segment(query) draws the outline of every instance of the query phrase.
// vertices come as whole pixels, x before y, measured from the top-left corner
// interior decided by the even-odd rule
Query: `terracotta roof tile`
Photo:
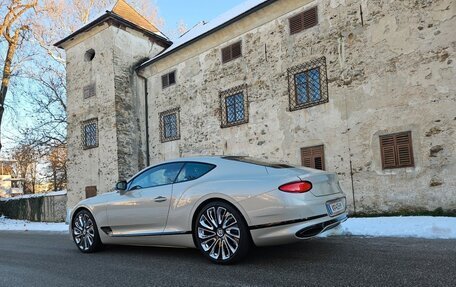
[[[119,0],[111,11],[126,20],[135,24],[145,29],[155,33],[160,31],[156,27],[140,14],[131,6],[125,1],[123,0]]]

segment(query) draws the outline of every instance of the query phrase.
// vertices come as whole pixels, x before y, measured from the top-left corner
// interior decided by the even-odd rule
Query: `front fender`
[[[71,222],[74,217],[76,212],[82,208],[87,210],[91,213],[94,218],[98,228],[105,226],[109,226],[107,214],[107,204],[105,200],[102,196],[98,197],[99,196],[84,200],[80,202],[71,210],[69,218],[70,219],[69,224],[71,230]]]

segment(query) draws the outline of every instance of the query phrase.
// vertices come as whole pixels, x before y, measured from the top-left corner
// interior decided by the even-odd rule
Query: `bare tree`
[[[66,102],[67,98],[65,64],[65,56],[63,51],[54,47],[52,44],[68,35],[103,13],[108,7],[112,5],[118,0],[48,0],[30,1],[26,3],[33,3],[32,11],[34,16],[33,21],[20,21],[12,28],[17,29],[23,23],[28,23],[24,31],[30,31],[33,36],[33,41],[26,41],[25,47],[27,59],[32,58],[27,64],[27,68],[23,69],[15,82],[20,82],[14,88],[21,97],[21,103],[20,110],[27,112],[28,121],[17,118],[17,128],[22,136],[18,139],[13,139],[18,143],[18,147],[28,147],[38,150],[43,157],[41,161],[47,169],[45,177],[53,182],[53,188],[63,188],[66,180],[66,155],[59,158],[63,161],[56,164],[54,159],[56,151],[66,150],[66,133],[67,123]],[[144,15],[150,21],[160,28],[163,24],[163,20],[158,17],[158,12],[152,1],[146,0],[130,0],[129,3]],[[29,165],[25,173],[31,181],[36,181],[36,169]],[[19,2],[19,0],[0,0],[0,5]],[[5,9],[6,15],[9,9]],[[33,53],[33,57],[28,56]],[[10,89],[10,93],[14,91]]]
[[[189,30],[185,22],[183,21],[185,20],[180,20],[178,23],[177,31],[180,38],[183,35]]]
[[[25,186],[24,193],[34,193],[37,179],[37,171],[38,161],[40,156],[38,150],[34,147],[30,145],[21,145],[16,147],[13,151],[12,155],[12,159],[16,161],[15,167],[16,169],[15,174],[21,178],[25,178]]]
[[[36,84],[36,90],[27,90],[27,101],[32,108],[29,112],[34,118],[35,127],[29,127],[28,132],[32,131],[37,143],[45,145],[51,143],[59,145],[66,143],[66,128],[67,124],[66,111],[66,87],[65,58],[62,50],[55,48],[53,44],[99,15],[109,6],[113,6],[118,0],[71,0],[67,1],[57,0],[42,0],[40,10],[45,12],[40,14],[40,18],[33,25],[34,38],[44,53],[39,57],[35,57],[34,68],[27,71],[25,76]],[[130,4],[146,15],[147,19],[157,25],[156,23],[162,24],[163,22],[158,16],[157,8],[147,0],[131,0]]]
[[[46,160],[48,165],[48,179],[50,179],[52,183],[53,191],[62,190],[66,188],[67,174],[67,150],[65,145],[53,147],[50,150]]]
[[[65,62],[63,51],[53,47],[53,43],[67,36],[76,30],[103,13],[107,9],[115,4],[118,0],[70,0],[66,1],[58,0],[42,0],[42,10],[47,11],[34,23],[33,32],[37,41],[46,51],[49,56],[63,65]],[[155,25],[160,28],[164,25],[163,19],[158,16],[158,10],[151,0],[132,0],[127,2],[143,14],[145,18]]]
[[[2,23],[0,23],[0,36],[6,40],[7,51],[3,65],[2,74],[2,80],[0,90],[0,134],[1,136],[1,124],[3,117],[5,99],[7,95],[8,88],[12,74],[13,62],[15,54],[20,44],[25,31],[29,31],[29,24],[23,20],[24,15],[30,10],[34,9],[38,5],[38,0],[29,1],[15,0],[11,0],[9,1],[2,1],[2,15],[4,12]],[[2,146],[0,137],[0,151]]]

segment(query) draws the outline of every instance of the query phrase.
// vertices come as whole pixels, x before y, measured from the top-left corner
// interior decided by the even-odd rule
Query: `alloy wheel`
[[[221,206],[212,206],[202,213],[198,220],[198,229],[197,234],[201,248],[205,252],[214,260],[228,260],[234,256],[238,250],[241,238],[241,232],[238,221],[234,215],[225,208]]]
[[[79,213],[75,218],[73,222],[73,234],[74,240],[77,246],[83,251],[88,251],[93,245],[95,241],[95,233],[94,224],[90,216],[86,213]]]

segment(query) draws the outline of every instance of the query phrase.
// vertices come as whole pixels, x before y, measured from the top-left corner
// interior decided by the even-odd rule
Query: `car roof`
[[[215,164],[220,162],[222,161],[224,156],[218,155],[212,155],[210,156],[202,156],[186,157],[178,158],[167,160],[161,163],[182,162],[202,162]],[[157,164],[161,164],[159,163],[157,163]]]

